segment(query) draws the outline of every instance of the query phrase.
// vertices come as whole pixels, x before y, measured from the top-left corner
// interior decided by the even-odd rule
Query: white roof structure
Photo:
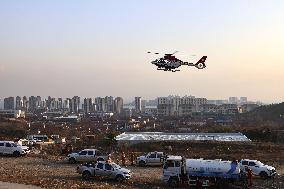
[[[236,141],[246,142],[251,141],[251,140],[241,133],[173,133],[153,132],[126,132],[116,136],[116,140],[119,142],[126,141],[132,142],[131,141],[143,142],[160,141],[221,141],[234,142],[232,141],[238,142]]]

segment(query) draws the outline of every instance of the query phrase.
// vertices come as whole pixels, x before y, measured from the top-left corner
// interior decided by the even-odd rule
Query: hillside
[[[273,104],[269,105],[261,106],[252,111],[245,114],[243,115],[246,117],[254,118],[255,120],[278,121],[284,121],[284,102],[283,102],[279,104]]]

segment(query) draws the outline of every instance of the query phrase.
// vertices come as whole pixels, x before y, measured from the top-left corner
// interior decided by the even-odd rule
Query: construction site
[[[88,132],[93,122],[84,121],[80,123],[68,124],[61,124],[49,122],[45,122],[43,128],[43,123],[38,121],[32,122],[28,122],[25,120],[10,120],[2,119],[0,124],[1,130],[0,136],[2,141],[14,141],[31,147],[27,151],[23,156],[15,157],[12,155],[5,155],[1,156],[0,167],[0,181],[30,185],[46,188],[135,188],[172,188],[168,183],[161,180],[165,171],[162,161],[158,159],[160,163],[152,166],[146,166],[140,162],[141,157],[149,157],[142,154],[162,152],[166,158],[171,155],[188,159],[217,160],[221,162],[249,160],[261,162],[263,166],[272,167],[275,171],[272,176],[260,174],[253,176],[251,189],[280,189],[284,187],[284,146],[281,131],[283,124],[282,120],[267,118],[268,121],[247,120],[245,125],[225,127],[206,125],[199,127],[200,133],[184,133],[164,132],[168,129],[160,126],[156,128],[156,132],[140,132],[141,127],[135,131],[119,132],[108,125],[108,130],[102,131],[106,126],[96,127],[92,127],[92,133]],[[103,177],[98,177],[85,180],[82,174],[78,173],[78,167],[82,167],[86,161],[69,161],[82,153],[85,149],[97,149],[110,157],[112,162],[130,171],[131,177],[123,182],[118,182],[115,180]],[[245,188],[241,186],[228,185],[227,188]],[[186,188],[184,184],[179,184],[179,186],[173,188]],[[254,112],[252,114],[262,115],[264,117],[270,114],[262,114]],[[253,128],[253,123],[258,124],[258,129]],[[203,188],[215,188],[212,186],[206,186]],[[275,105],[278,109],[282,105]],[[42,134],[37,134],[40,129]],[[125,157],[122,157],[122,153],[125,153]],[[190,128],[195,129],[196,125]],[[163,125],[162,122],[158,125]]]

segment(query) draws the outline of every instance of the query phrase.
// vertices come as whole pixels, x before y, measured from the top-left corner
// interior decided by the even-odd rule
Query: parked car
[[[27,151],[23,149],[24,148],[20,145],[18,145],[12,141],[0,141],[0,154],[6,155],[10,155],[17,156],[26,155],[27,153]]]
[[[72,153],[67,156],[69,163],[84,162],[90,162],[103,161],[107,160],[108,155],[101,155],[100,151],[96,149],[85,149],[77,153]]]
[[[114,179],[120,182],[124,181],[125,180],[130,179],[131,175],[131,174],[130,170],[123,168],[122,168],[118,165],[112,162],[99,161],[96,163],[87,163],[83,165],[78,166],[77,168],[77,172],[83,176],[81,177],[85,180],[96,177],[104,177],[110,179]]]
[[[271,177],[275,176],[276,174],[276,169],[274,167],[267,165],[266,165],[261,162],[257,160],[254,160],[244,159],[240,161],[240,167],[242,171],[245,171],[246,167],[250,168],[252,171],[253,175],[260,176],[260,177],[265,179]]]
[[[163,164],[163,160],[164,154],[163,152],[151,152],[146,155],[144,155],[137,157],[136,162],[139,166],[158,165],[162,165]]]

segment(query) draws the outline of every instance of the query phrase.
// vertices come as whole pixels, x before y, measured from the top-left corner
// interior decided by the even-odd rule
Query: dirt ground
[[[70,165],[64,160],[56,160],[56,158],[50,159],[45,159],[37,157],[22,157],[18,158],[10,157],[1,157],[0,162],[0,181],[21,183],[39,186],[45,188],[72,188],[76,189],[78,188],[82,189],[97,188],[158,188],[168,188],[166,185],[162,184],[160,180],[162,173],[162,169],[159,167],[150,167],[146,168],[131,166],[127,167],[132,171],[133,175],[132,180],[126,183],[119,184],[114,181],[108,180],[99,180],[83,181],[80,176],[75,170],[78,165]],[[264,180],[258,179],[254,179],[254,186],[252,189],[284,189],[284,166],[281,166],[280,172],[280,176],[276,176],[275,179]]]
[[[0,180],[0,189],[41,189],[40,187],[29,185],[21,184],[13,183],[1,182]]]
[[[160,167],[144,167],[128,166],[126,167],[132,171],[132,177],[130,181],[121,184],[111,180],[102,180],[96,179],[88,181],[82,180],[80,175],[76,171],[77,164],[69,164],[64,156],[41,155],[29,154],[28,156],[16,158],[14,157],[0,157],[0,181],[33,185],[39,186],[47,189],[51,188],[56,189],[60,188],[75,189],[107,188],[111,189],[120,188],[135,188],[139,189],[160,188],[168,188],[167,185],[161,182],[162,168]],[[183,155],[188,158],[200,157],[209,158],[214,158],[218,157],[223,159],[242,158],[258,159],[277,168],[276,169],[278,174],[274,179],[263,180],[258,178],[254,178],[254,184],[251,189],[284,189],[284,145],[260,144],[246,144],[248,145],[232,144],[191,143],[189,144],[179,144],[173,145],[173,149],[178,149],[171,152],[173,154],[181,154],[183,151]],[[142,148],[150,148],[148,150],[158,149],[153,145],[143,145]],[[169,144],[158,145],[163,147]]]

